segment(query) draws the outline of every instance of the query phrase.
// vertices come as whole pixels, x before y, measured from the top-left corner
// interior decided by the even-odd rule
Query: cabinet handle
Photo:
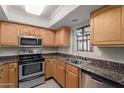
[[[4,68],[0,69],[0,73],[1,72],[5,71],[2,69]]]
[[[14,73],[16,70],[17,69],[14,69]]]
[[[16,72],[15,71],[17,70],[13,68],[9,70]]]
[[[0,79],[2,79],[2,76],[0,76]]]

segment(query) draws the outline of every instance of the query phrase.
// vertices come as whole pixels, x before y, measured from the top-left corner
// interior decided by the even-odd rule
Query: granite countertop
[[[66,57],[70,55],[58,54],[47,54],[43,56],[46,58],[54,58],[60,60],[61,60],[66,63],[70,64],[79,68],[86,71],[93,73],[109,80],[113,81],[122,85],[124,85],[124,64],[123,64],[112,62],[102,60],[94,59],[89,58],[88,60],[92,61],[91,62],[86,64],[81,65],[77,65],[67,61],[65,61],[63,57]]]
[[[53,54],[43,54],[43,57],[46,58],[52,58],[60,60],[66,63],[70,64],[79,68],[86,71],[93,73],[102,77],[118,83],[122,85],[124,85],[124,64],[112,62],[108,61],[95,59],[87,58],[87,59],[92,62],[81,65],[77,65],[65,60],[64,58],[67,57],[73,57],[75,56],[64,54],[59,54],[55,53]],[[14,55],[12,56],[0,56],[0,63],[5,63],[14,62],[18,62],[18,55]]]

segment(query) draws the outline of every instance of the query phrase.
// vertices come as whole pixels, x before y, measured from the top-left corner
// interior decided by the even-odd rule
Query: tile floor
[[[61,88],[59,84],[53,79],[52,79],[45,81],[45,83],[34,88]]]

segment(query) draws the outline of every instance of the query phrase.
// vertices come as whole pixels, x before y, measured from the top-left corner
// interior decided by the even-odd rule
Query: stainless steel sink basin
[[[75,58],[69,57],[63,57],[62,59],[70,63],[77,65],[81,65],[91,62],[89,61],[83,60]]]

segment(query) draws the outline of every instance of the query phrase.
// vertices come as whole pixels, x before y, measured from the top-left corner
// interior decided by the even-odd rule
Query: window
[[[81,51],[92,52],[93,50],[93,46],[91,46],[90,41],[90,26],[88,25],[89,26],[85,26],[78,29],[77,30],[76,36],[77,40],[77,51]]]

